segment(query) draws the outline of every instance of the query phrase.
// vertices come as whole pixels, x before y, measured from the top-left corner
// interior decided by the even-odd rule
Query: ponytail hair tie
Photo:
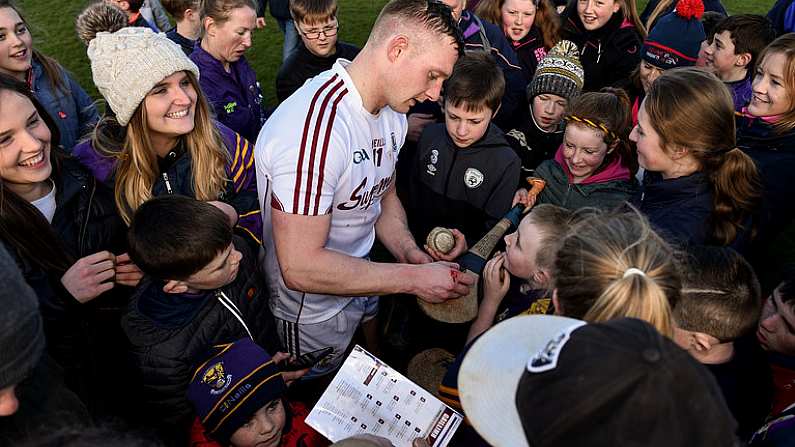
[[[644,277],[646,277],[646,273],[641,270],[633,267],[626,270],[625,271],[623,275],[623,278],[627,278],[628,276],[635,275],[640,275]]]

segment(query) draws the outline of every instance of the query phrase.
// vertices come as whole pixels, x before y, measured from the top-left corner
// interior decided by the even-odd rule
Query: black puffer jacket
[[[37,294],[44,323],[48,352],[63,367],[67,385],[81,397],[93,412],[107,411],[107,393],[101,391],[103,378],[111,375],[108,368],[119,367],[110,356],[120,351],[115,342],[123,340],[119,325],[121,311],[126,305],[131,289],[119,285],[84,305],[77,302],[61,284],[60,276],[48,272],[13,250],[9,250],[19,266],[27,282]],[[117,255],[126,251],[126,228],[116,212],[112,191],[98,181],[75,160],[68,158],[62,161],[59,177],[56,181],[56,209],[51,226],[73,261],[106,249]],[[3,241],[7,249],[11,247]]]
[[[585,74],[585,79],[583,91],[596,91],[603,87],[615,85],[625,80],[638,65],[640,61],[640,50],[642,43],[642,38],[631,22],[625,20],[621,12],[616,12],[604,26],[594,31],[586,31],[576,11],[576,2],[572,2],[562,14],[563,24],[562,38],[574,42],[580,50],[580,58]]]
[[[235,236],[235,247],[243,254],[236,279],[224,288],[198,295],[186,294],[165,294],[162,281],[147,279],[140,284],[122,321],[122,326],[131,344],[131,357],[137,373],[136,384],[140,391],[145,413],[152,424],[160,429],[168,442],[180,444],[179,437],[187,435],[194,411],[186,397],[187,388],[196,365],[201,362],[203,356],[213,345],[237,340],[249,336],[246,328],[228,307],[238,310],[255,341],[271,354],[281,349],[268,303],[265,286],[256,268],[256,255],[241,238]]]

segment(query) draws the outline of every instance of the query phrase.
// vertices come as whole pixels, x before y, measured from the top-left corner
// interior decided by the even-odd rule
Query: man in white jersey
[[[391,0],[380,13],[366,45],[352,63],[341,59],[330,70],[315,77],[279,106],[262,129],[255,148],[258,186],[263,213],[265,254],[264,267],[270,291],[272,309],[279,325],[281,338],[291,354],[296,355],[331,346],[335,352],[310,372],[310,376],[326,374],[338,367],[357,327],[362,323],[366,332],[374,333],[373,319],[377,311],[377,295],[404,293],[417,296],[429,302],[440,302],[465,295],[473,279],[459,273],[457,264],[435,262],[418,247],[408,230],[405,214],[394,188],[395,164],[407,130],[405,113],[413,103],[438,99],[443,81],[450,75],[463,44],[449,8],[434,0]],[[367,258],[376,236],[400,263],[388,264],[370,262]]]

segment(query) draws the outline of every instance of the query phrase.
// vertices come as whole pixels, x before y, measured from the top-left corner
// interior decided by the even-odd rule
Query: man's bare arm
[[[306,292],[348,296],[361,296],[403,293],[416,295],[430,302],[440,302],[466,294],[473,280],[459,272],[455,264],[441,262],[419,265],[376,263],[353,257],[325,248],[332,216],[307,216],[291,214],[272,209],[273,234],[277,256],[285,283],[289,288]]]

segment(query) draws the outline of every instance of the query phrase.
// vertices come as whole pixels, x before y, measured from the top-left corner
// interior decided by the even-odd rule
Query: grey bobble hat
[[[584,82],[584,71],[579,59],[579,51],[576,45],[572,41],[562,40],[554,46],[546,56],[540,61],[533,78],[527,89],[527,95],[528,101],[540,94],[550,93],[560,96],[568,100],[578,95],[582,89]]]
[[[88,51],[94,83],[116,116],[119,123],[124,126],[128,124],[133,114],[145,97],[153,87],[167,77],[179,71],[191,71],[198,79],[200,70],[183,52],[179,45],[168,39],[164,33],[154,33],[151,29],[139,27],[127,27],[113,33],[101,32],[89,43]]]
[[[39,313],[37,296],[25,281],[15,262],[4,248],[0,245],[0,282],[3,286],[0,292],[0,306],[3,310],[0,314],[0,389],[18,384],[28,377],[41,358],[44,351],[45,343],[41,317]]]

